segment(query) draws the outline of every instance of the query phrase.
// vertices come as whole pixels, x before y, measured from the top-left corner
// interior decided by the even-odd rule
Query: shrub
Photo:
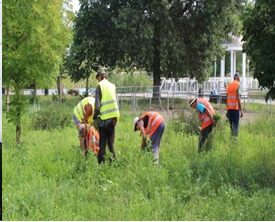
[[[200,123],[196,112],[192,112],[191,110],[191,113],[187,112],[183,112],[179,114],[179,117],[175,120],[173,122],[173,130],[176,132],[185,132],[186,134],[197,135],[199,134],[201,123]]]
[[[39,102],[39,98],[37,95],[36,97],[34,93],[33,90],[29,96],[28,95],[29,103],[30,104],[37,104]]]
[[[71,118],[71,113],[67,112],[69,111],[63,108],[64,107],[56,106],[51,106],[43,110],[39,110],[34,116],[32,120],[32,125],[35,130],[50,130],[55,129],[60,127],[62,128],[70,125],[72,117]]]
[[[221,115],[219,113],[215,112],[213,116],[213,119],[217,122],[221,119]]]

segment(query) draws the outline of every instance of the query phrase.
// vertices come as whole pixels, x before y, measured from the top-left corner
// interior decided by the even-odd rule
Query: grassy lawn
[[[230,136],[229,123],[222,119],[212,133],[212,141],[207,142],[205,149],[213,148],[198,155],[198,135],[189,133],[189,125],[184,120],[166,121],[166,128],[161,143],[159,168],[152,161],[152,153],[141,150],[141,138],[139,132],[133,132],[133,118],[138,115],[144,112],[140,109],[135,112],[131,111],[131,100],[127,105],[121,107],[121,120],[117,123],[115,145],[117,159],[111,164],[98,165],[96,156],[91,153],[86,159],[80,151],[76,128],[72,119],[68,127],[58,127],[52,130],[34,130],[33,125],[37,108],[31,105],[23,117],[22,134],[22,143],[18,148],[15,143],[15,126],[7,122],[5,110],[2,119],[3,138],[2,161],[2,204],[3,220],[19,220],[23,221],[40,220],[68,220],[98,220],[103,221],[118,220],[182,220],[248,220],[252,221],[259,220],[275,221],[275,115],[261,115],[252,122],[240,125],[239,138],[238,143],[234,142]],[[70,116],[74,107],[81,98],[76,96],[67,96],[62,111]],[[59,104],[52,101],[51,97],[42,96],[39,100],[39,110],[47,110],[53,104],[56,108]],[[187,109],[185,100],[178,99],[176,104],[179,110]],[[138,104],[147,103],[141,100]],[[154,106],[158,103],[153,101]]]

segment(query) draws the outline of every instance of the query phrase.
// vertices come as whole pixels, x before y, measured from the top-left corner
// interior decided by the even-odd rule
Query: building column
[[[234,51],[231,51],[231,58],[230,62],[231,66],[230,73],[230,82],[234,81],[233,80],[234,70]]]
[[[234,64],[233,68],[234,66],[233,73],[233,77],[236,72],[237,72],[236,67],[236,52],[235,50],[233,54],[234,60]]]
[[[220,86],[218,86],[222,89],[224,89],[225,77],[225,59],[224,56],[221,60],[221,77],[222,81],[220,82]]]

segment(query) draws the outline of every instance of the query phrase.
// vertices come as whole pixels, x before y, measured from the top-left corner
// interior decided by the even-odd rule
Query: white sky
[[[80,7],[79,5],[79,1],[77,0],[72,0],[73,8],[73,12],[78,11]]]

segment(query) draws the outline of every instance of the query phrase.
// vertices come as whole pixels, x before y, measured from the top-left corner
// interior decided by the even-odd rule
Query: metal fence
[[[169,90],[162,89],[158,86],[126,86],[124,87],[117,87],[117,94],[119,99],[119,103],[120,107],[125,108],[131,109],[131,111],[136,112],[140,110],[158,110],[165,111],[169,119],[174,119],[176,113],[180,110],[189,109],[188,103],[188,99],[192,96],[205,98],[211,102],[211,104],[215,104],[215,108],[221,113],[226,113],[226,91],[221,91],[214,94],[208,91],[204,92],[202,91],[199,93],[194,91],[190,92],[174,90],[170,86]],[[275,101],[271,100],[265,101],[266,90],[245,90],[241,96],[242,105],[244,112],[265,113],[270,114],[275,112]],[[250,109],[250,103],[266,105],[258,110]]]
[[[178,113],[184,110],[190,110],[188,104],[188,100],[191,96],[207,98],[215,108],[221,114],[226,112],[226,107],[225,103],[226,97],[226,93],[225,89],[217,91],[215,95],[207,88],[201,91],[199,87],[194,90],[187,91],[184,87],[182,91],[177,87],[173,87],[169,86],[165,87],[162,85],[160,86],[125,86],[116,88],[119,101],[119,106],[124,109],[128,109],[133,112],[137,112],[147,110],[153,110],[162,111],[162,113],[166,113],[166,117],[173,120]],[[248,89],[246,90],[242,90],[242,106],[245,112],[264,113],[268,114],[275,113],[275,101],[269,100],[266,103],[265,96],[268,90],[252,89]],[[40,104],[29,105],[29,111],[34,112],[40,109]],[[95,90],[90,90],[88,95],[93,96],[95,95]],[[255,104],[262,104],[259,110],[255,109]],[[254,108],[249,108],[252,103]],[[43,95],[41,92],[39,95]]]

